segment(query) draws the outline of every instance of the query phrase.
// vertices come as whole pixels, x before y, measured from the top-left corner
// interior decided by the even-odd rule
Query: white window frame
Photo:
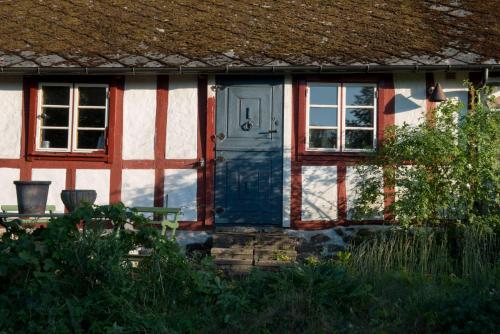
[[[377,101],[377,85],[372,83],[343,83],[342,86],[342,96],[343,98],[341,102],[342,131],[341,144],[342,151],[347,152],[374,152],[377,146]],[[374,88],[374,102],[373,106],[347,105],[346,102],[346,87],[355,87],[357,86],[368,86]],[[373,144],[372,148],[364,149],[346,148],[345,143],[346,134],[346,130],[357,130],[372,131],[373,140]],[[373,127],[354,127],[346,125],[346,111],[348,108],[373,109]]]
[[[306,151],[315,152],[374,152],[377,146],[377,135],[378,87],[376,83],[369,83],[355,82],[351,83],[331,82],[308,82],[306,89],[307,94],[306,103],[306,115],[305,119],[306,125]],[[350,86],[368,86],[374,88],[374,102],[373,106],[366,106],[346,105],[346,87]],[[311,148],[309,145],[310,129],[337,129],[337,148]],[[337,108],[337,127],[323,126],[310,126],[309,123],[311,106],[312,107]],[[310,86],[336,86],[338,95],[337,101],[337,105],[318,105],[310,103],[311,94],[310,90]],[[346,126],[346,108],[356,108],[373,109],[373,127],[358,127]],[[372,131],[373,139],[373,147],[368,149],[362,149],[346,148],[345,145],[346,130],[355,130]]]
[[[38,92],[37,114],[36,115],[37,120],[36,133],[36,147],[37,151],[48,152],[70,152],[71,138],[72,117],[73,101],[73,84],[69,83],[52,83],[39,83]],[[69,105],[43,105],[43,88],[44,86],[48,87],[52,86],[65,87],[69,87]],[[56,126],[42,126],[43,115],[43,107],[68,108],[68,127]],[[68,131],[68,136],[66,148],[42,148],[42,129],[59,129]]]
[[[340,115],[341,111],[340,105],[341,101],[341,89],[340,91],[341,83],[317,82],[309,82],[307,86],[306,113],[306,150],[311,151],[339,152],[341,145],[340,141],[341,125],[341,119]],[[337,130],[337,136],[336,140],[337,144],[337,148],[309,148],[310,129]],[[311,95],[310,90],[310,85],[319,86],[336,86],[338,95],[337,96],[337,105],[325,105],[311,104],[310,99]],[[323,108],[337,108],[337,126],[310,126],[310,107]]]
[[[43,152],[56,152],[79,153],[89,153],[105,151],[107,144],[107,137],[105,143],[105,148],[101,149],[78,149],[77,136],[79,130],[97,130],[104,131],[106,137],[109,124],[109,84],[78,83],[58,82],[40,82],[38,88],[36,122],[36,151]],[[79,87],[106,87],[106,102],[105,106],[83,106],[83,108],[104,109],[105,115],[105,126],[100,128],[78,127],[78,115],[80,106],[78,105],[79,99]],[[68,123],[68,127],[54,126],[42,126],[42,117],[43,107],[50,107],[69,108]],[[43,105],[43,86],[64,86],[69,87],[69,105]],[[42,129],[63,129],[68,131],[68,140],[66,148],[42,148]]]
[[[74,110],[73,112],[74,116],[72,140],[72,151],[75,152],[86,152],[86,153],[99,151],[103,151],[105,149],[78,149],[78,131],[80,130],[84,131],[87,130],[104,131],[104,135],[106,136],[106,130],[108,126],[109,110],[109,86],[106,84],[88,84],[74,83],[75,91],[75,95]],[[106,88],[106,99],[105,106],[79,106],[79,87],[102,87]],[[104,127],[98,128],[83,127],[79,127],[79,112],[80,108],[85,109],[104,109],[105,115],[105,122]]]

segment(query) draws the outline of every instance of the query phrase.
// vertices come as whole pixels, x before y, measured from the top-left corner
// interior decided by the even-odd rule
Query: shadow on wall
[[[395,104],[397,107],[395,111],[395,113],[402,113],[409,112],[417,110],[421,108],[421,106],[414,102],[412,99],[417,100],[422,98],[423,97],[413,96],[413,94],[409,96],[406,96],[402,94],[397,94],[394,99]]]

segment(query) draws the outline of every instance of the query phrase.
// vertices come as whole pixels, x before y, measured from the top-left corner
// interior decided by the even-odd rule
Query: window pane
[[[327,149],[337,148],[337,130],[313,129],[309,129],[309,148],[329,148]]]
[[[374,87],[370,86],[346,86],[346,105],[357,105],[355,106],[361,105],[374,106]]]
[[[345,145],[347,149],[373,149],[373,131],[361,130],[346,130],[345,135]]]
[[[41,129],[41,141],[40,146],[43,148],[67,148],[68,144],[68,130],[54,129]]]
[[[84,106],[106,106],[106,87],[79,87],[79,105]]]
[[[79,114],[78,127],[105,127],[105,109],[85,109],[79,108]]]
[[[329,105],[337,105],[338,103],[337,98],[338,100],[338,86],[334,85],[324,85],[312,84],[309,85],[310,91],[310,104]]]
[[[346,108],[346,126],[361,127],[373,127],[373,109],[353,108]]]
[[[309,126],[337,126],[337,108],[323,108],[311,107],[309,115]]]
[[[101,130],[78,130],[78,149],[104,149],[105,143],[105,132]]]
[[[69,123],[69,108],[56,108],[44,107],[43,112],[41,116],[42,122],[42,126],[60,126],[67,127]]]
[[[42,86],[43,104],[46,105],[69,105],[70,95],[70,87],[66,86]]]

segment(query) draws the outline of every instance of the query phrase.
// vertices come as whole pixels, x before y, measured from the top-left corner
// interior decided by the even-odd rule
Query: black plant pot
[[[91,206],[95,202],[97,195],[95,190],[81,190],[78,189],[74,190],[63,190],[61,193],[61,198],[65,206],[69,212],[73,212],[80,207],[82,207],[84,203],[90,204]]]
[[[16,188],[17,199],[18,205],[18,210],[20,214],[44,214],[46,209],[47,199],[50,181],[14,181]]]

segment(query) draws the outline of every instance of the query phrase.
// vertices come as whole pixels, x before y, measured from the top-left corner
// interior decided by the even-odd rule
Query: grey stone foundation
[[[326,258],[334,256],[338,251],[345,251],[351,242],[361,240],[375,233],[388,230],[395,227],[388,225],[355,225],[351,226],[341,226],[333,228],[321,230],[304,230],[280,229],[284,234],[297,240],[297,244],[296,248],[298,261],[303,260],[310,256],[321,258]],[[212,246],[214,232],[200,231],[181,231],[176,232],[176,240],[186,254],[196,252],[200,252],[208,255]],[[248,227],[232,227],[223,229],[229,229],[237,233],[242,233],[242,234],[255,232],[256,228]],[[266,233],[265,228],[262,233]],[[272,231],[276,231],[275,227]]]

